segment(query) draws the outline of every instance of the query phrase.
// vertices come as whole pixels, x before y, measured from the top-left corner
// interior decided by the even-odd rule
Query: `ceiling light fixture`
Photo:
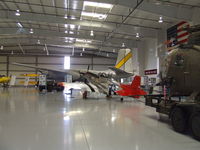
[[[69,34],[74,34],[74,32],[73,31],[69,31]]]
[[[70,29],[73,29],[71,30],[75,29],[75,25],[74,24],[70,24]]]
[[[92,41],[90,40],[76,39],[76,42],[87,43],[92,43]]]
[[[115,53],[115,49],[113,49],[113,53]]]
[[[109,57],[109,53],[108,52],[106,56]]]
[[[64,27],[67,28],[70,26],[68,24],[64,24]]]
[[[137,34],[136,32],[136,38],[139,38],[140,37],[138,32]]]
[[[68,34],[68,31],[65,31],[66,34]]]
[[[3,44],[0,48],[2,51],[4,47],[3,48]]]
[[[34,33],[32,27],[29,32],[31,34],[33,34]]]
[[[114,6],[111,4],[104,3],[92,2],[88,1],[84,1],[84,4],[82,5],[86,6],[97,7],[110,9]]]
[[[66,19],[68,19],[68,16],[66,15],[63,17]]]
[[[38,39],[37,44],[40,44],[40,40],[39,41]]]
[[[81,56],[84,54],[80,53],[80,57]]]
[[[23,28],[22,24],[18,22],[17,25],[19,28]]]
[[[19,10],[16,10],[15,14],[16,16],[20,16],[21,15]]]
[[[122,47],[125,47],[125,43],[122,43]]]
[[[77,18],[75,16],[71,16],[71,19],[74,20]]]
[[[81,15],[83,16],[96,18],[103,19],[104,19],[108,16],[106,14],[102,14],[90,12],[82,12]]]
[[[82,51],[85,51],[85,48],[83,48]]]
[[[90,36],[94,36],[94,34],[93,30],[91,30],[90,35]]]
[[[164,17],[160,16],[158,21],[159,23],[163,23],[163,18]]]

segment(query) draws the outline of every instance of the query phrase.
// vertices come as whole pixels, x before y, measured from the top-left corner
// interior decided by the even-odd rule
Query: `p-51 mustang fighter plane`
[[[65,77],[67,74],[72,75],[73,81],[80,79],[80,78],[84,80],[86,84],[90,87],[91,91],[95,92],[95,91],[91,84],[95,85],[98,88],[99,92],[109,95],[108,93],[108,89],[109,85],[114,84],[115,84],[119,85],[117,81],[118,79],[122,78],[126,78],[132,76],[133,76],[133,74],[132,53],[130,49],[120,49],[118,53],[118,56],[116,64],[114,67],[109,67],[109,69],[104,71],[91,70],[87,69],[79,70],[72,69],[64,70],[60,70],[43,67],[40,67],[29,65],[17,63],[11,63],[14,65],[22,66],[36,69],[41,72],[48,72],[48,76],[52,78],[57,81],[64,81]]]

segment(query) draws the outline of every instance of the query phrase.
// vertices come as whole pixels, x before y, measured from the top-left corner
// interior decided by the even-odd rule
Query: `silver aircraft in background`
[[[45,67],[41,67],[30,65],[23,64],[19,63],[13,63],[11,64],[35,69],[42,73],[46,73],[50,78],[55,80],[58,81],[64,81],[66,75],[72,75],[72,81],[76,81],[81,79],[83,81],[90,87],[91,91],[95,92],[93,85],[95,85],[98,89],[100,93],[105,93],[103,94],[109,95],[108,92],[109,85],[113,84],[118,85],[118,81],[122,78],[127,78],[134,75],[133,74],[132,54],[132,53],[131,49],[120,49],[118,53],[117,61],[115,66],[111,67],[110,66],[108,70],[101,71],[85,69],[80,69],[78,70],[74,69],[62,70],[49,68]]]

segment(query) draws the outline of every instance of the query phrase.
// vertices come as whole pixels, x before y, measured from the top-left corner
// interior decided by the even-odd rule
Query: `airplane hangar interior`
[[[0,0],[0,150],[170,150],[200,150],[200,0],[69,0]]]

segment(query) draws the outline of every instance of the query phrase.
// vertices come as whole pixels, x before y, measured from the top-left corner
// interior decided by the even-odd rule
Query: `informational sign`
[[[30,77],[27,76],[25,79],[24,86],[28,86]]]
[[[72,83],[72,75],[66,75],[66,82],[68,83]]]
[[[149,70],[145,70],[145,75],[153,75],[157,74],[157,69],[153,69]]]
[[[15,85],[16,77],[15,75],[12,75],[11,78],[9,85],[12,86],[14,86]]]
[[[40,75],[39,78],[39,85],[42,86],[46,86],[46,75]]]

